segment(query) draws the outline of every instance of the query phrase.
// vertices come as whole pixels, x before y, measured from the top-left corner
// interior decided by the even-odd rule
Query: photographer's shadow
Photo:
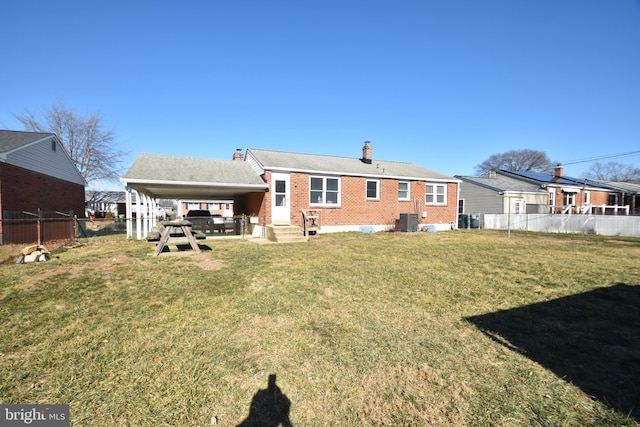
[[[276,384],[276,374],[270,374],[268,378],[268,388],[259,390],[254,396],[250,404],[249,414],[245,420],[240,423],[237,427],[276,427],[281,425],[284,427],[293,427],[289,419],[289,415],[291,403],[287,397]]]

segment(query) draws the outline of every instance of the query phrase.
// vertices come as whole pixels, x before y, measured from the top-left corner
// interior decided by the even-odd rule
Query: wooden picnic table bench
[[[184,220],[177,220],[175,221],[162,221],[161,223],[164,228],[155,250],[154,255],[156,256],[160,254],[168,243],[171,236],[171,232],[173,228],[180,228],[192,248],[196,253],[200,253],[201,251],[195,238],[191,231],[191,222]]]

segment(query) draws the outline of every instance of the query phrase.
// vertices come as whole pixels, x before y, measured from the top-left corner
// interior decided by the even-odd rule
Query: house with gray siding
[[[502,214],[547,213],[549,209],[549,193],[539,185],[526,182],[493,172],[489,172],[481,176],[476,177],[468,176],[455,176],[461,180],[460,189],[459,214]]]
[[[3,221],[0,222],[0,244],[13,243],[22,243],[22,241],[11,240],[15,237],[10,229],[9,219],[18,219],[26,212],[71,212],[78,217],[85,217],[85,180],[73,162],[56,135],[52,133],[0,130],[0,209]],[[13,229],[19,228],[14,224]]]

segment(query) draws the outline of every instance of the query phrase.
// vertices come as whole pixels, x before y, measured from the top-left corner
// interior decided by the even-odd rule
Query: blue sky
[[[554,161],[566,162],[640,150],[640,0],[561,0],[279,1],[227,1],[205,0],[173,1],[23,1],[4,2],[1,11],[0,128],[23,129],[12,115],[26,110],[39,111],[59,100],[81,113],[102,112],[105,126],[115,129],[120,147],[128,152],[125,170],[141,152],[230,159],[235,148],[253,148],[359,157],[364,140],[372,141],[374,158],[411,162],[450,175],[473,175],[475,166],[494,153],[526,148],[544,151]],[[592,163],[565,164],[566,175],[580,176]],[[640,165],[640,154],[603,160]]]

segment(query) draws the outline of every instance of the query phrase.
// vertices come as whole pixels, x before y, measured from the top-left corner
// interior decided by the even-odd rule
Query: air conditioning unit
[[[418,215],[411,213],[400,213],[400,219],[398,224],[399,228],[399,231],[406,232],[418,232]]]

